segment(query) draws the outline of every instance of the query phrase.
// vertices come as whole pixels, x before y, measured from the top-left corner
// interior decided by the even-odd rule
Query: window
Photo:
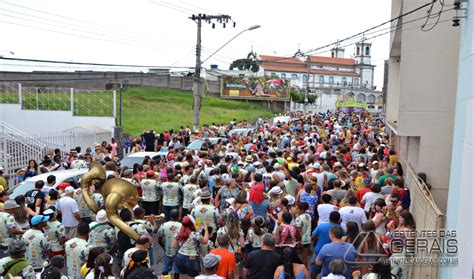
[[[365,50],[365,54],[366,56],[370,56],[370,47],[368,46],[366,46]]]
[[[356,102],[365,103],[366,99],[365,95],[361,93],[359,95],[358,93],[356,100],[358,101]]]
[[[277,76],[276,73],[271,73],[271,77],[274,78],[278,77]]]
[[[373,94],[369,94],[371,95],[368,95],[367,102],[371,104],[375,103],[375,96]]]
[[[358,78],[354,78],[354,86],[359,86],[359,79]]]
[[[291,77],[292,80],[297,80],[298,79],[298,75],[296,74],[292,74]]]
[[[321,75],[319,77],[319,82],[320,84],[324,84],[324,77],[325,76]]]
[[[357,47],[356,50],[356,55],[359,56],[360,54],[360,47]]]
[[[304,83],[308,82],[308,75],[304,74],[303,77],[303,82],[306,82]]]
[[[329,77],[329,84],[333,85],[334,83],[334,77],[330,76],[332,77]]]
[[[346,77],[343,77],[342,79],[342,83],[345,87],[347,85],[347,81]]]

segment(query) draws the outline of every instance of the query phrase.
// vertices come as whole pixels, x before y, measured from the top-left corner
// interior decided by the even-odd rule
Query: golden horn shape
[[[109,222],[119,229],[124,233],[130,237],[136,240],[138,239],[139,235],[128,225],[118,216],[118,210],[122,208],[127,208],[131,210],[137,205],[139,198],[137,190],[131,183],[123,179],[118,178],[114,178],[106,181],[102,188],[102,194],[104,198],[105,208]]]
[[[81,188],[82,196],[84,200],[91,210],[96,214],[99,210],[98,206],[96,205],[90,195],[90,189],[91,183],[94,179],[95,180],[105,181],[106,177],[106,174],[104,170],[100,164],[96,162],[92,162],[90,166],[89,172],[86,173],[82,176],[81,181]]]

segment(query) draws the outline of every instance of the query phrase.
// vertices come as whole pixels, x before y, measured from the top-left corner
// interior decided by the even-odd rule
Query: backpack
[[[8,274],[10,274],[13,276],[18,276],[23,270],[25,268],[31,264],[25,259],[14,259],[16,260],[12,260],[4,265],[3,267],[4,269],[4,273],[3,271],[2,275],[4,278],[8,278]]]

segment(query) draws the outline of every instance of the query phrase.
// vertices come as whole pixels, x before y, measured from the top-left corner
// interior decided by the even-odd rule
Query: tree
[[[293,102],[300,103],[304,104],[305,94],[304,92],[300,92],[298,89],[293,87],[293,88],[290,89],[290,94]],[[308,94],[307,99],[308,97],[308,103],[311,104],[315,102],[317,98],[318,97],[314,94]]]
[[[249,70],[255,73],[259,71],[259,65],[258,65],[256,57],[257,55],[253,51],[248,54],[247,58],[238,59],[233,61],[228,69],[232,70],[236,68],[240,70]]]

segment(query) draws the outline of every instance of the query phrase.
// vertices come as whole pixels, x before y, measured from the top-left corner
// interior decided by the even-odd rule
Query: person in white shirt
[[[372,168],[370,170],[370,178],[373,180],[371,181],[375,181],[377,174],[379,171],[379,162],[377,161],[373,161],[372,164]]]
[[[199,279],[223,279],[223,277],[216,275],[217,267],[218,269],[219,261],[221,260],[221,256],[212,254],[208,254],[203,258],[203,262],[204,270],[203,274],[196,277],[194,278]]]
[[[351,196],[348,200],[349,205],[343,207],[339,209],[339,212],[341,216],[341,226],[344,227],[346,226],[347,222],[351,221],[357,223],[359,227],[360,230],[363,223],[364,224],[367,220],[366,214],[364,210],[364,209],[361,208],[357,206],[357,199],[355,196]]]
[[[331,212],[339,210],[338,209],[338,208],[330,203],[332,198],[331,195],[327,194],[323,194],[321,198],[321,199],[323,203],[318,205],[317,210],[319,218],[318,221],[318,225],[324,223],[329,223],[329,216]]]
[[[346,278],[345,275],[347,268],[347,267],[343,260],[339,259],[335,259],[330,262],[329,267],[330,274],[324,277],[321,278],[324,279],[344,279]]]
[[[77,226],[81,220],[81,218],[76,200],[72,198],[75,190],[72,186],[68,186],[65,190],[65,196],[59,200],[59,209],[62,215],[62,224],[65,228],[65,231],[67,239],[73,239],[76,235],[76,230]]]
[[[363,197],[362,200],[362,204],[364,204],[364,210],[367,212],[369,212],[371,207],[376,200],[380,198],[384,200],[384,196],[380,193],[381,191],[381,187],[377,182],[370,187],[371,192],[367,192]]]

